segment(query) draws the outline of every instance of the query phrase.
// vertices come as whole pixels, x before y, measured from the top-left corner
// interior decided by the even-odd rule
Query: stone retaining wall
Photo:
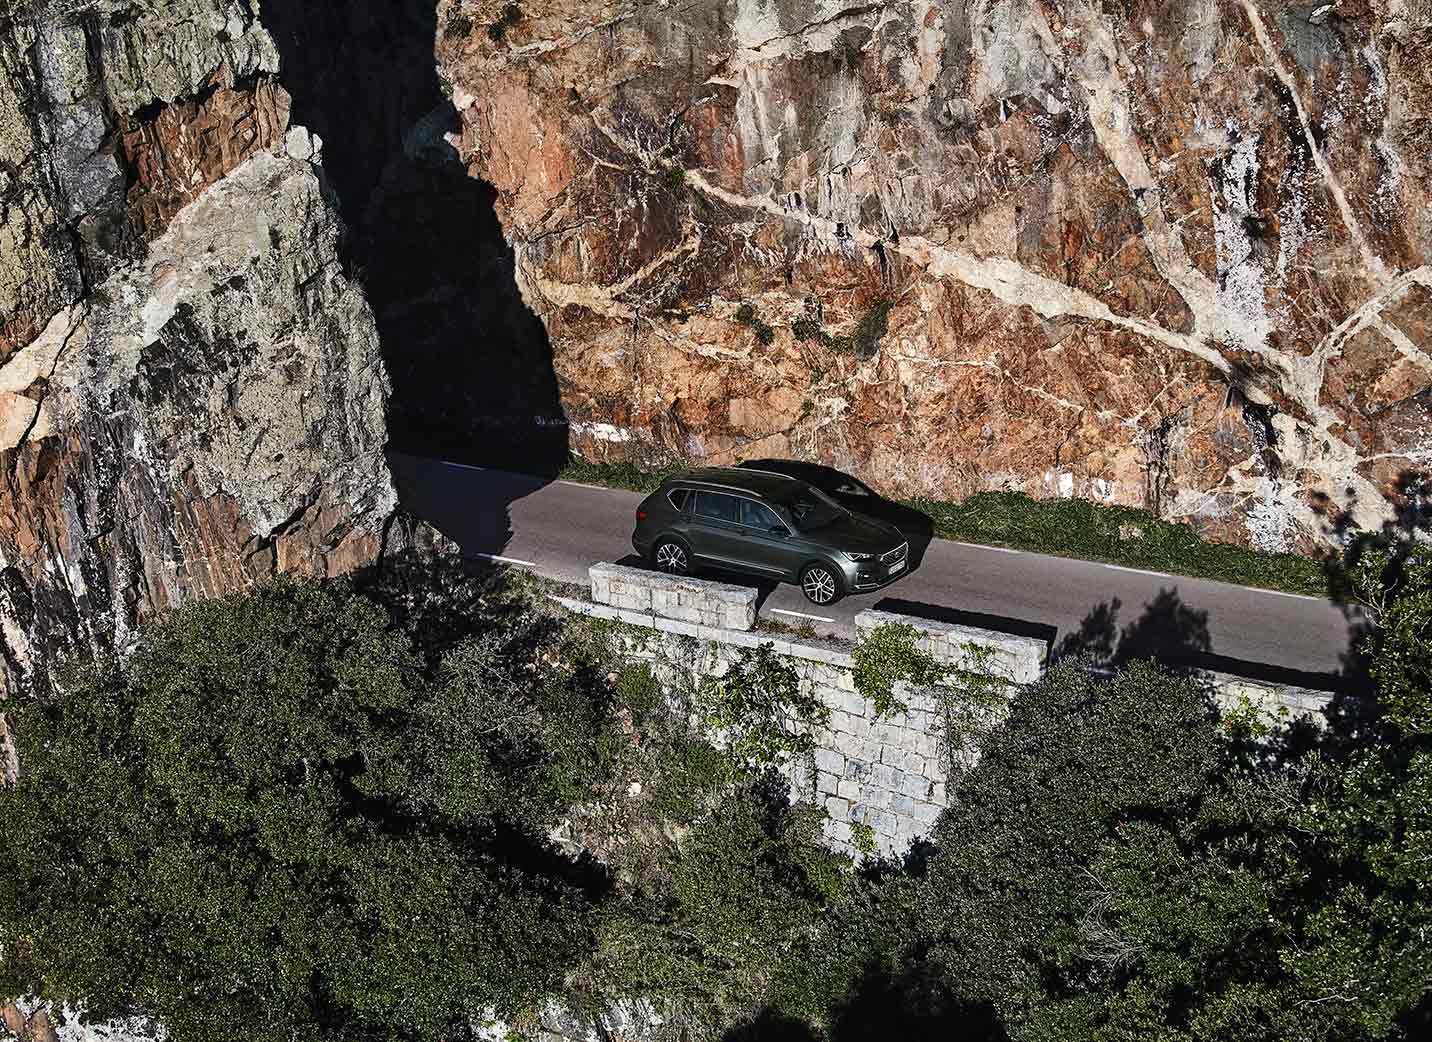
[[[858,637],[862,639],[879,626],[889,624],[908,624],[916,630],[918,647],[938,660],[973,670],[979,666],[977,648],[988,652],[987,665],[998,675],[1018,684],[1032,683],[1042,674],[1049,647],[1045,641],[978,628],[874,610],[863,610],[855,618]]]
[[[756,590],[751,588],[679,576],[605,563],[589,568],[592,602],[660,618],[686,622],[693,625],[745,631],[752,629],[756,614]]]
[[[765,644],[792,662],[804,685],[830,710],[829,727],[815,737],[814,773],[801,766],[786,772],[795,796],[823,805],[830,815],[824,829],[833,848],[855,854],[857,825],[869,825],[877,852],[900,857],[915,839],[927,834],[947,801],[947,761],[934,694],[926,691],[901,691],[909,710],[877,719],[873,707],[856,690],[850,643],[700,626],[635,609],[566,598],[555,599],[567,609],[642,627],[631,636],[629,655],[650,663],[659,679],[671,689],[725,673],[744,651]],[[1027,674],[1025,664],[1039,642],[961,627],[956,641],[951,627],[908,616],[862,611],[855,623],[863,633],[888,620],[915,625],[928,651],[938,659],[968,666],[965,637],[992,648],[1012,673]]]
[[[946,803],[950,752],[944,744],[941,698],[931,691],[900,691],[908,710],[878,720],[873,708],[855,689],[852,643],[754,631],[755,590],[601,563],[591,569],[592,601],[558,597],[554,600],[571,610],[632,625],[628,653],[649,663],[669,690],[724,674],[744,651],[765,644],[792,662],[803,683],[830,711],[829,726],[817,736],[813,767],[788,771],[794,795],[821,804],[829,812],[825,835],[835,849],[856,852],[857,825],[869,825],[879,853],[900,857],[914,840],[927,834]],[[855,616],[855,629],[862,640],[880,625],[892,623],[913,626],[919,646],[938,661],[995,675],[1018,687],[1038,681],[1046,662],[1048,644],[1033,638],[868,609]],[[1217,672],[1198,674],[1217,704],[1226,709],[1248,702],[1271,717],[1319,714],[1331,697],[1329,693],[1281,686]],[[1000,714],[987,712],[971,717],[977,731],[998,725]],[[974,762],[976,744],[957,750],[963,763]],[[984,661],[971,647],[988,651]]]

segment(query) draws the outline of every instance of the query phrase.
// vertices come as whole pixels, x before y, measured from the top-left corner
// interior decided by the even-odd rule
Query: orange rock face
[[[250,88],[217,86],[200,99],[192,99],[161,107],[156,115],[146,121],[137,121],[122,136],[121,151],[134,176],[126,200],[140,235],[149,241],[161,234],[178,210],[254,154],[278,146],[289,125],[290,97],[273,79],[261,79]],[[223,73],[215,77],[222,84]]]
[[[482,30],[438,36],[437,57],[463,125],[457,143],[471,173],[493,184],[525,299],[545,324],[574,446],[594,457],[685,455],[714,462],[781,452],[855,469],[889,491],[953,497],[995,487],[1145,506],[1219,537],[1276,549],[1311,545],[1324,535],[1329,505],[1372,527],[1392,516],[1398,479],[1432,463],[1428,151],[1431,14],[1419,5],[1342,5],[1335,16],[1267,0],[945,3],[916,0],[864,7],[814,0],[711,2],[635,11],[616,3],[531,0],[498,41]]]

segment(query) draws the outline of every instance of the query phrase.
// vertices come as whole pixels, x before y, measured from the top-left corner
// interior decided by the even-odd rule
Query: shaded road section
[[[794,586],[762,587],[761,617],[795,626],[808,620],[820,631],[854,637],[853,617],[864,608],[877,608],[1037,637],[1059,652],[1089,651],[1109,661],[1151,654],[1170,662],[1325,688],[1344,667],[1353,627],[1341,608],[1324,600],[1038,554],[935,540],[917,570],[882,591],[850,596],[832,606],[812,606]],[[640,494],[393,454],[389,456],[402,503],[459,543],[467,555],[502,560],[552,579],[586,583],[588,566],[599,561],[635,564],[629,539]]]

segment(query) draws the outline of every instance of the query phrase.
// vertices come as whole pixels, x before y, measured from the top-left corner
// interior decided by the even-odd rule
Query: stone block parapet
[[[905,624],[916,630],[916,646],[941,662],[967,669],[977,669],[979,652],[971,649],[987,649],[989,666],[1000,676],[1015,684],[1023,685],[1035,682],[1042,673],[1048,653],[1047,643],[1038,639],[924,618],[869,609],[856,614],[855,625],[858,635],[862,640],[882,624]]]
[[[746,631],[753,629],[756,615],[756,589],[606,563],[600,563],[589,568],[591,598],[594,603],[665,619],[680,621],[700,626]]]

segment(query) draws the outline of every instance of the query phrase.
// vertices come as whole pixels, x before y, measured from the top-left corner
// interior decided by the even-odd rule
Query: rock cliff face
[[[1298,5],[1275,0],[900,0],[872,5],[819,0],[698,0],[694,3],[446,0],[436,53],[462,128],[448,136],[474,174],[493,184],[523,295],[545,324],[575,448],[606,457],[688,455],[719,462],[750,454],[797,454],[856,469],[890,490],[954,497],[993,487],[1133,504],[1197,523],[1206,534],[1276,549],[1305,545],[1323,535],[1327,512],[1373,527],[1391,515],[1400,479],[1432,461],[1432,209],[1432,5],[1423,0]]]
[[[0,630],[9,677],[40,681],[75,653],[121,644],[138,616],[284,568],[327,573],[373,554],[393,499],[380,445],[467,456],[538,442],[544,465],[573,448],[608,459],[796,454],[855,469],[892,491],[956,497],[990,487],[1139,504],[1220,537],[1278,549],[1316,542],[1329,515],[1376,526],[1432,455],[1432,58],[1430,0],[1351,0],[1300,6],[1276,0],[903,0],[867,5],[818,0],[329,2],[261,5],[254,0],[0,0]]]
[[[279,570],[323,575],[372,561],[396,503],[382,452],[387,382],[371,308],[339,260],[342,226],[323,178],[319,141],[289,122],[291,98],[277,80],[278,51],[254,4],[217,0],[171,0],[142,4],[57,2],[0,6],[0,478],[0,632],[4,685],[44,691],[72,666],[125,644],[138,618],[195,597],[221,594]]]

